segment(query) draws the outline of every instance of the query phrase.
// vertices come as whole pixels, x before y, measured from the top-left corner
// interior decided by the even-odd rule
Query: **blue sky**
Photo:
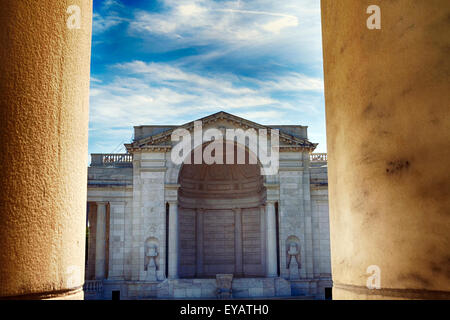
[[[125,152],[123,144],[132,141],[133,126],[149,124],[182,124],[222,110],[262,124],[293,124],[308,125],[309,140],[320,144],[315,152],[326,152],[320,13],[320,0],[285,0],[281,1],[265,0],[241,1],[203,0],[94,0],[90,103],[89,153]]]

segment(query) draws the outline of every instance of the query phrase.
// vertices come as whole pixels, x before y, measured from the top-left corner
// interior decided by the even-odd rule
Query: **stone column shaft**
[[[203,213],[204,213],[203,209],[197,209],[196,212],[196,273],[197,277],[201,277],[203,273]]]
[[[450,33],[450,6],[448,0],[413,1],[405,0],[390,1],[370,0],[321,0],[328,155],[328,167],[333,298],[338,299],[450,299],[449,254],[450,240],[449,219],[450,197],[450,108],[450,92],[449,88],[450,60],[448,56]],[[366,22],[372,23],[379,15],[381,29],[369,29]]]
[[[233,209],[235,216],[235,276],[242,276],[243,274],[243,252],[242,229],[242,209],[238,208],[239,209]]]
[[[99,280],[105,278],[106,256],[106,203],[97,203],[97,221],[96,228],[97,226],[96,233],[96,247],[95,268],[95,278]]]
[[[277,277],[277,252],[276,245],[277,247],[276,230],[276,224],[275,203],[268,201],[266,205],[266,212],[267,234],[267,253],[266,257],[267,265],[266,272],[268,277]]]
[[[168,248],[169,260],[168,258],[169,268],[168,266],[169,275],[168,275],[170,279],[178,279],[178,266],[179,262],[178,260],[179,250],[178,216],[178,209],[177,202],[169,202],[169,244]]]
[[[89,228],[88,251],[88,266],[86,272],[86,280],[95,280],[95,265],[96,247],[97,213],[97,205],[93,202],[88,202],[88,220]]]
[[[87,162],[89,86],[92,12],[92,0],[54,1],[49,0],[31,1],[4,0],[1,4],[0,53],[0,137],[2,148],[0,155],[0,183],[1,187],[0,206],[0,297],[20,299],[83,299],[85,249]]]
[[[261,206],[260,208],[259,206],[260,216],[260,225],[261,245],[261,261],[263,268],[264,275],[265,274],[267,274],[267,265],[266,261],[267,247],[266,223],[266,217],[265,206]]]

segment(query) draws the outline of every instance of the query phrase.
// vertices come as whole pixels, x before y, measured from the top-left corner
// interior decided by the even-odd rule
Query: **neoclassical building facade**
[[[134,140],[126,146],[127,154],[93,154],[88,173],[88,225],[85,294],[87,298],[151,299],[156,298],[215,298],[224,293],[230,298],[258,297],[262,298],[303,296],[322,299],[332,286],[330,260],[327,164],[325,154],[311,154],[317,146],[307,139],[307,127],[296,125],[278,125],[264,126],[224,112],[220,112],[181,126],[155,126],[149,125],[134,127]],[[242,164],[210,164],[189,162],[175,163],[170,155],[175,143],[170,137],[179,127],[191,133],[199,122],[205,131],[209,128],[219,129],[266,130],[270,139],[270,132],[277,130],[279,139],[279,168],[275,174],[264,174],[259,156],[254,154],[249,146],[230,140],[235,157],[239,150],[244,150],[246,162]],[[205,149],[209,143],[204,143],[198,148]],[[250,161],[250,157],[257,157],[257,161]]]

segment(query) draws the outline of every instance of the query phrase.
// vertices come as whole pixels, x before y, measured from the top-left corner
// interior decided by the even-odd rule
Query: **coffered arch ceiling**
[[[256,207],[262,205],[265,201],[265,194],[264,179],[261,174],[261,170],[259,164],[249,164],[247,160],[247,164],[184,164],[180,172],[179,179],[179,202],[181,206],[188,208],[208,208],[206,209],[243,208]],[[248,152],[246,149],[246,159],[248,159]]]

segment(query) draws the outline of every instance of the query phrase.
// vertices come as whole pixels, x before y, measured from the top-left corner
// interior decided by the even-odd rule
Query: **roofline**
[[[263,125],[255,122],[229,113],[224,111],[220,111],[213,114],[203,117],[199,119],[188,122],[179,126],[172,126],[171,129],[164,131],[154,135],[136,140],[129,144],[125,144],[127,151],[131,148],[135,147],[139,148],[143,147],[139,145],[148,143],[149,141],[156,140],[162,138],[175,128],[192,128],[195,124],[196,121],[204,121],[205,119],[209,119],[214,118],[221,114],[233,118],[237,119],[250,125],[256,128],[263,128],[271,130],[275,129],[267,125]],[[300,138],[288,133],[284,132],[280,132],[280,136],[282,136],[286,139],[292,140],[307,144],[308,145],[303,147],[314,150],[317,147],[318,143],[313,143],[307,138]]]

